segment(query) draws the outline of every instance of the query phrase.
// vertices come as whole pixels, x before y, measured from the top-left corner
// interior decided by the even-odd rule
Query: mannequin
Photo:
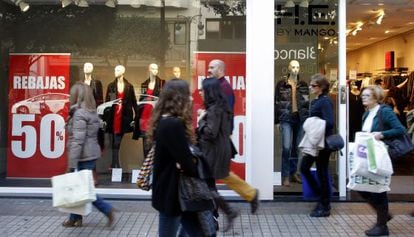
[[[112,106],[109,118],[107,123],[108,129],[112,136],[112,168],[119,168],[119,149],[123,135],[133,131],[134,119],[134,114],[138,114],[138,110],[137,101],[135,95],[134,87],[128,82],[124,76],[125,70],[125,66],[119,65],[115,67],[114,73],[115,75],[115,80],[111,82],[108,86],[106,97],[105,101],[108,102],[116,99],[120,99],[120,103],[114,103]]]
[[[83,82],[91,87],[93,94],[95,99],[96,107],[103,103],[103,89],[101,81],[96,79],[92,77],[92,75],[94,68],[93,64],[89,62],[85,62],[83,67],[84,75]],[[102,151],[103,151],[105,144],[105,138],[103,129],[99,129],[98,134],[98,142]],[[96,166],[93,172],[95,184],[96,186],[98,183],[98,179],[96,171]]]
[[[144,81],[141,85],[141,94],[140,101],[151,101],[155,99],[151,96],[158,97],[166,81],[158,77],[159,69],[157,64],[151,63],[148,67],[148,75],[149,73],[148,79]],[[138,139],[138,137],[143,137],[144,149],[144,156],[146,156],[150,148],[150,144],[148,144],[145,134],[148,128],[149,123],[152,111],[152,106],[148,104],[143,104],[142,107],[140,105],[139,121],[136,121],[137,125],[132,139]],[[149,96],[144,96],[148,94]]]
[[[276,124],[280,123],[280,127],[282,144],[282,180],[284,186],[290,186],[290,182],[302,183],[298,172],[299,154],[298,147],[303,135],[303,123],[308,116],[309,110],[309,89],[307,83],[299,79],[300,63],[296,60],[291,60],[288,66],[289,75],[285,76],[277,83],[275,91],[275,122]]]
[[[84,65],[84,75],[83,82],[91,87],[93,91],[94,99],[95,97],[96,106],[98,106],[103,103],[103,90],[101,81],[93,78],[92,75],[94,67],[92,63],[88,62],[87,61]]]
[[[176,66],[172,68],[172,70],[174,77],[173,79],[181,79],[181,72],[180,67]]]

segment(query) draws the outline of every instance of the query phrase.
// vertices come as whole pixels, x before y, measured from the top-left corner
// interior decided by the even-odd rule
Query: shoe
[[[301,184],[302,183],[301,176],[297,174],[294,174],[290,176],[290,182],[293,182]]]
[[[310,213],[311,218],[312,217],[326,217],[330,216],[330,212],[331,208],[330,205],[329,205],[325,207],[318,203],[317,207]]]
[[[65,227],[81,227],[82,225],[82,219],[78,220],[67,220],[62,223],[62,226]]]
[[[260,201],[259,198],[259,191],[260,190],[256,189],[256,193],[254,197],[250,202],[251,210],[251,214],[255,214],[259,206]]]
[[[368,236],[387,236],[389,235],[389,231],[387,226],[385,225],[381,225],[381,226],[376,224],[373,228],[370,229],[365,231],[365,234]]]
[[[114,220],[115,218],[114,214],[115,210],[113,209],[107,214],[109,215],[106,215],[108,219],[106,226],[107,227],[112,228],[113,226]]]
[[[234,222],[235,219],[239,216],[239,212],[234,210],[235,211],[233,211],[228,215],[226,215],[226,218],[227,222],[223,229],[223,232],[226,232],[230,230],[231,229],[232,229]],[[218,229],[218,226],[215,228]]]
[[[289,177],[285,177],[283,180],[283,186],[288,187],[290,187],[290,184]]]

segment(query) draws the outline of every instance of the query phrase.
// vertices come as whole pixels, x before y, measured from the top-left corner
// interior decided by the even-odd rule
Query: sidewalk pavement
[[[65,228],[60,225],[67,218],[66,214],[58,212],[52,205],[51,199],[8,198],[0,198],[0,237],[29,237],[45,236],[49,237],[76,236],[92,237],[113,236],[121,237],[138,236],[157,236],[158,220],[157,212],[151,206],[150,201],[132,200],[109,200],[117,210],[114,229],[105,228],[107,218],[95,209],[91,214],[84,218],[83,227],[79,228]],[[237,218],[233,229],[226,233],[219,232],[217,236],[289,236],[293,237],[304,236],[364,236],[364,230],[370,228],[377,218],[367,203],[336,202],[332,204],[331,216],[327,218],[312,218],[308,216],[315,203],[303,202],[262,202],[256,215],[250,214],[250,205],[243,202],[231,202],[232,205],[240,209],[241,215]],[[414,203],[398,203],[390,203],[390,210],[395,217],[389,222],[390,236],[414,236],[414,218],[408,214],[414,210]],[[223,218],[220,216],[220,226],[224,225]]]

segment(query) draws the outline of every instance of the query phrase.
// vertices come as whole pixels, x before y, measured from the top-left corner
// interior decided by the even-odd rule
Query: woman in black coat
[[[197,129],[198,143],[202,151],[212,173],[215,179],[224,179],[230,176],[231,150],[230,141],[232,117],[232,113],[225,96],[221,88],[219,80],[212,78],[203,80],[201,94],[204,101],[204,106],[206,110],[201,112],[198,119],[199,120]],[[234,209],[220,196],[217,191],[214,192],[216,205],[226,214],[227,224],[224,228],[225,233],[231,228],[234,220],[238,215],[238,211]]]
[[[180,222],[186,233],[195,237],[202,236],[201,228],[198,222],[194,212],[183,212],[180,206],[178,192],[178,182],[180,173],[184,173],[189,176],[198,177],[196,165],[193,161],[189,147],[189,143],[194,142],[192,119],[192,114],[189,86],[187,82],[182,80],[172,80],[167,82],[153,111],[148,132],[148,138],[151,143],[155,142],[155,148],[153,172],[152,193],[152,206],[159,211],[159,237],[167,236],[175,237],[177,233]]]

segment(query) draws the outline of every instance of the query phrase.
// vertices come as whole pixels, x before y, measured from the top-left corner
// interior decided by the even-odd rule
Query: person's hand
[[[396,108],[398,107],[394,107],[393,110],[393,111],[396,115],[400,115],[400,113],[398,109]]]
[[[181,170],[181,167],[179,163],[176,163],[176,168],[180,170]]]
[[[198,109],[197,112],[197,125],[201,119],[206,115],[206,110],[204,109]]]
[[[376,140],[380,140],[384,138],[383,134],[380,132],[373,132],[371,133],[375,136],[374,137]]]

